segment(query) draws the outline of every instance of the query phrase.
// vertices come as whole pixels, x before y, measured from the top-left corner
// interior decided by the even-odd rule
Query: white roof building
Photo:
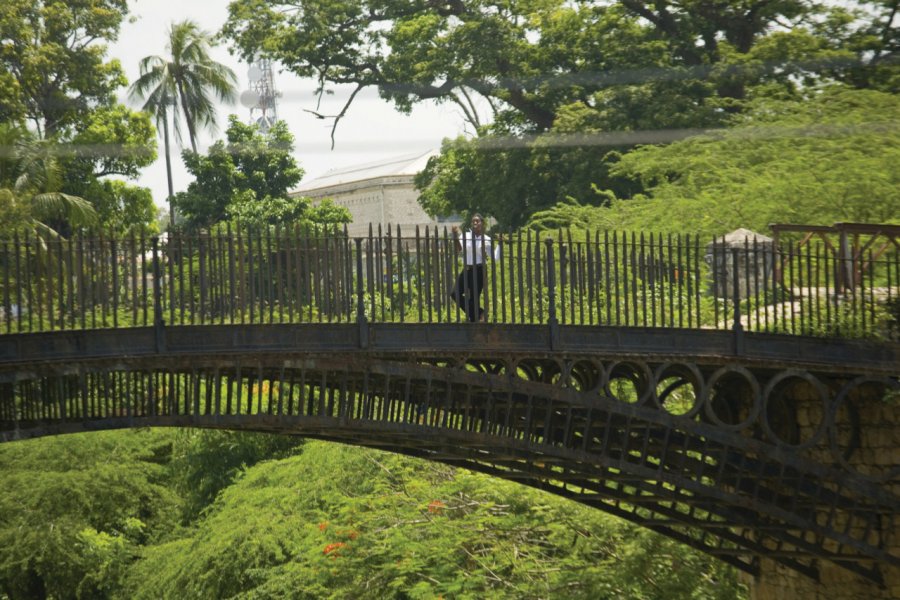
[[[304,196],[316,200],[330,198],[338,205],[346,207],[351,213],[353,220],[348,226],[349,236],[362,236],[368,234],[370,223],[374,226],[380,225],[384,228],[390,225],[395,231],[398,224],[404,236],[413,234],[416,226],[447,227],[460,222],[459,217],[431,219],[417,202],[419,194],[413,183],[414,176],[425,168],[429,158],[437,154],[434,150],[401,156],[385,160],[332,170],[319,177],[303,183],[291,193],[291,197]]]

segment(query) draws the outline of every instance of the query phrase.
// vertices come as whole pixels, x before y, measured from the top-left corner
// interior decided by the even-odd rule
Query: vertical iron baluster
[[[524,275],[525,265],[523,262],[523,254],[521,232],[517,232],[515,236],[515,245],[512,240],[513,233],[509,232],[510,241],[507,245],[510,252],[515,251],[515,266],[514,271],[517,276],[517,284],[519,295],[520,322],[527,324],[525,306],[525,300]],[[505,248],[501,248],[501,254],[508,250]]]
[[[615,268],[616,278],[618,271],[614,263],[611,263],[611,254],[610,247],[609,230],[604,230],[603,251],[603,287],[605,296],[604,301],[605,315],[601,318],[600,323],[607,325],[618,325],[618,314],[614,321],[612,314],[612,302],[613,300],[611,290],[612,279],[610,275],[611,273],[611,268]],[[618,313],[617,295],[615,292],[616,300],[616,313]]]
[[[656,306],[656,301],[655,294],[652,288],[654,283],[652,269],[652,257],[653,233],[650,234],[649,243],[649,250],[645,252],[645,242],[644,233],[641,232],[639,238],[639,266],[641,293],[642,298],[641,302],[642,324],[645,328],[648,324],[647,314],[648,294],[650,299],[651,316],[655,314]]]
[[[813,246],[811,242],[807,242],[806,249],[806,258],[805,262],[806,270],[807,309],[807,320],[809,324],[807,328],[811,331],[815,331],[814,324],[816,310],[815,306],[817,302],[817,291],[813,286],[813,262],[812,258],[813,250]]]
[[[537,291],[537,301],[538,319],[534,322],[539,323],[545,323],[543,308],[544,308],[544,295],[543,288],[544,270],[542,260],[542,248],[539,234],[535,234],[533,249],[534,253],[534,268],[535,288]]]
[[[410,292],[416,289],[417,314],[419,323],[423,322],[424,313],[423,300],[423,295],[427,294],[427,286],[423,287],[422,270],[423,272],[422,261],[423,252],[422,241],[419,225],[416,225],[415,230],[415,278],[416,284],[415,288],[410,287]]]
[[[304,280],[303,261],[303,253],[301,241],[301,229],[299,224],[295,224],[292,230],[292,244],[294,259],[294,302],[296,306],[297,316],[298,323],[303,321],[303,284]]]
[[[244,240],[241,227],[239,225],[236,227],[237,275],[237,286],[235,290],[237,297],[236,301],[240,324],[244,324],[247,314],[247,288],[248,280],[245,266],[246,262],[246,257],[244,245]]]
[[[127,295],[130,296],[130,313],[132,324],[136,326],[139,324],[138,317],[138,309],[137,270],[137,256],[136,241],[133,231],[128,235],[127,251],[126,249],[127,258],[124,267],[124,272],[128,281],[125,287]]]
[[[639,316],[640,310],[645,307],[645,302],[639,302],[638,291],[638,280],[641,279],[641,266],[638,262],[637,237],[632,230],[629,250],[631,270],[630,276],[631,284],[631,301],[633,312],[633,319],[634,325],[638,325],[640,321]],[[646,318],[643,323],[646,325]]]
[[[47,273],[48,271],[48,314],[50,331],[55,330],[57,321],[56,316],[56,308],[59,307],[60,313],[63,305],[62,286],[62,274],[60,269],[61,261],[62,242],[60,238],[48,242],[47,254],[48,260]],[[56,254],[56,261],[53,260],[53,248],[55,247],[59,249]],[[54,300],[58,293],[57,301]]]
[[[311,279],[312,298],[312,302],[316,309],[319,323],[322,323],[323,314],[326,309],[325,305],[322,301],[322,278],[324,275],[323,263],[325,259],[323,251],[324,242],[320,234],[318,225],[314,225],[312,242],[313,254],[310,261],[311,268],[310,273]]]
[[[559,259],[558,260],[558,275],[559,289],[555,292],[559,303],[558,317],[561,315],[561,324],[567,324],[566,295],[566,291],[568,283],[568,275],[567,268],[569,259],[568,252],[569,248],[564,243],[563,233],[560,228],[557,238]]]
[[[455,241],[451,241],[445,226],[444,231],[444,272],[447,291],[451,290],[455,284],[457,276],[455,272],[459,263],[460,251],[457,249]],[[447,302],[447,322],[452,322],[455,314],[455,322],[460,322],[460,307],[454,302]],[[465,278],[463,278],[463,294],[466,290],[466,285]],[[465,241],[465,233],[463,230],[460,234]]]
[[[248,321],[251,325],[255,322],[256,306],[256,262],[254,258],[254,243],[253,230],[248,226],[247,230],[246,269],[246,297],[247,309],[249,310]]]
[[[268,304],[268,324],[274,324],[274,313],[276,302],[275,281],[277,273],[277,263],[275,269],[273,273],[273,255],[271,230],[267,225],[265,228],[265,253],[260,244],[260,256],[266,267],[265,274],[266,281],[261,286],[261,290],[266,289],[266,300]],[[261,308],[261,317],[263,312]],[[261,276],[263,276],[261,268]]]
[[[200,297],[198,301],[197,315],[201,325],[206,324],[206,306],[209,301],[209,287],[207,279],[206,248],[209,238],[209,234],[202,230],[197,237],[197,277],[199,278],[200,290]],[[191,294],[192,299],[194,294]]]
[[[532,233],[529,228],[526,235],[524,259],[526,284],[528,300],[528,323],[532,324],[536,323],[535,316],[534,310],[535,306],[535,285],[533,277],[532,262],[532,241],[531,237]],[[521,233],[519,238],[520,250],[520,256],[522,256],[521,247]]]
[[[724,249],[724,237],[723,235],[721,246],[714,236],[711,248],[712,252],[710,265],[712,278],[714,317],[715,329],[720,327],[719,323],[723,322],[728,318],[723,305],[721,320],[720,317],[720,298],[725,294],[724,290],[726,286],[726,282],[720,282],[719,280],[723,270],[723,264],[724,259],[720,256]]]
[[[227,289],[225,303],[223,307],[223,323],[224,321],[224,315],[227,311],[227,323],[234,324],[237,320],[235,314],[236,309],[237,283],[235,268],[235,240],[232,231],[230,222],[226,224],[226,232],[225,247],[227,251],[227,263],[224,267],[227,271],[228,288]],[[226,277],[223,274],[223,283]],[[240,249],[238,245],[238,253]],[[225,262],[223,256],[223,263]]]
[[[586,231],[585,237],[586,259],[586,291],[588,299],[588,324],[592,325],[595,324],[595,317],[598,311],[599,304],[597,301],[599,300],[596,288],[597,270],[599,266],[597,254],[598,246],[596,238],[600,233],[595,231],[595,239],[592,241],[590,229]]]
[[[274,285],[276,286],[278,307],[278,323],[284,323],[285,299],[284,289],[287,278],[284,253],[285,251],[282,232],[280,225],[276,225],[275,230],[275,278]]]
[[[433,323],[434,299],[433,295],[437,289],[433,276],[434,272],[432,268],[432,259],[431,236],[430,227],[426,225],[424,235],[424,245],[423,250],[424,254],[420,257],[423,264],[423,274],[424,280],[420,282],[419,288],[425,297],[425,304],[427,308],[427,323]]]
[[[691,245],[692,259],[692,277],[689,281],[689,295],[693,297],[696,323],[697,328],[701,327],[704,320],[701,302],[701,294],[706,284],[703,272],[703,260],[701,252],[701,238],[700,234],[694,234]],[[712,298],[713,302],[715,306],[715,298]]]
[[[796,329],[794,303],[794,279],[793,275],[794,263],[794,248],[792,242],[788,242],[787,265],[788,265],[787,292],[788,308],[786,309],[790,311],[789,318],[789,322],[790,330],[792,334],[796,333]]]
[[[75,280],[74,267],[74,255],[73,240],[70,236],[69,240],[64,240],[66,250],[65,253],[62,267],[65,271],[66,309],[69,316],[69,328],[74,329],[76,320],[76,313],[75,309],[76,303],[76,297],[74,287]],[[65,316],[63,313],[61,320],[65,321]]]
[[[376,303],[376,277],[375,272],[376,266],[375,262],[377,258],[375,254],[375,241],[373,237],[373,230],[371,222],[369,227],[366,254],[367,272],[367,290],[369,295],[371,310],[371,316],[373,320],[377,320]]]
[[[585,296],[587,292],[587,288],[585,280],[585,271],[586,267],[585,262],[588,258],[588,254],[589,246],[586,242],[576,241],[575,246],[577,253],[577,278],[573,280],[576,282],[577,290],[577,298],[579,322],[583,326],[585,322],[584,314],[585,308]],[[590,300],[589,293],[588,300]]]
[[[555,326],[557,322],[556,301],[555,267],[553,257],[553,241],[549,237],[546,241],[546,255],[547,275],[548,297],[548,324]]]
[[[2,262],[3,270],[3,315],[5,323],[5,329],[7,334],[11,333],[12,329],[12,305],[10,297],[10,269],[9,242],[5,241],[2,242],[3,256]]]
[[[385,295],[384,290],[385,266],[383,260],[383,237],[382,226],[379,222],[377,229],[377,236],[375,240],[376,246],[375,250],[376,278],[375,284],[376,292],[379,296],[380,312],[380,322],[386,322],[385,315]]]
[[[828,329],[828,323],[823,320],[824,307],[823,302],[828,302],[827,295],[824,291],[822,285],[824,276],[822,272],[823,264],[823,252],[826,250],[822,244],[822,240],[820,239],[815,241],[814,248],[814,252],[811,251],[812,271],[812,278],[810,282],[814,295],[814,306],[813,304],[815,325],[818,331],[824,331]]]
[[[613,294],[616,314],[615,325],[621,325],[622,321],[621,317],[620,302],[620,298],[623,299],[625,318],[625,324],[628,325],[628,318],[627,295],[622,293],[622,288],[620,288],[619,263],[619,251],[618,234],[614,230],[612,243],[614,276],[613,279]],[[627,289],[627,281],[624,268],[622,269],[622,278],[625,279],[624,289]],[[623,246],[622,256],[623,254],[623,264],[625,259],[625,254]]]
[[[404,292],[404,269],[403,246],[401,229],[399,223],[396,230],[397,252],[397,273],[399,309],[400,322],[403,323],[405,320],[405,314],[406,300]]]
[[[394,296],[394,281],[395,271],[393,261],[394,256],[393,249],[393,243],[392,228],[389,222],[386,226],[384,246],[385,250],[385,259],[386,279],[385,283],[387,289],[389,308],[390,322],[394,322],[394,315],[396,302]]]
[[[182,284],[187,286],[188,306],[189,322],[192,326],[195,322],[196,310],[196,303],[194,295],[194,235],[187,235],[187,266],[188,274],[186,282],[184,280]]]
[[[491,315],[493,322],[507,323],[507,310],[508,300],[506,292],[507,269],[506,265],[508,262],[508,253],[501,253],[499,264],[499,268],[500,272],[499,277],[499,301],[497,298],[497,286],[496,264],[491,255],[491,295],[495,301],[490,302],[489,294],[485,293],[486,301],[486,310],[490,309],[494,313],[499,313],[499,319],[497,314]],[[482,238],[479,251],[486,262],[487,259],[484,244],[484,239]],[[480,298],[476,298],[476,306],[480,305]],[[485,261],[485,276],[487,276],[487,264]]]
[[[108,327],[110,321],[109,317],[112,309],[111,296],[112,287],[111,282],[112,277],[110,271],[111,261],[107,260],[108,254],[112,254],[111,246],[112,242],[112,237],[106,240],[101,232],[101,253],[99,258],[101,274],[101,286],[103,313],[102,323],[104,327]]]
[[[31,255],[31,244],[28,233],[26,230],[24,244],[24,272],[26,292],[28,332],[33,332],[33,315],[35,306],[34,297],[34,291],[32,283],[32,273],[33,269]]]
[[[774,248],[772,244],[767,243],[762,246],[763,257],[762,298],[763,303],[762,307],[764,323],[762,330],[768,332],[770,328],[769,304],[776,301],[774,290],[774,278],[771,293],[770,293],[768,273],[773,273],[773,279],[775,270],[774,265],[775,256],[774,255]]]
[[[34,278],[37,283],[37,290],[35,305],[35,310],[29,312],[37,312],[38,327],[37,331],[44,331],[44,276],[41,269],[48,260],[41,255],[41,250],[43,243],[39,237],[35,236],[34,241],[34,268],[29,270],[34,272]]]
[[[304,300],[307,304],[307,320],[313,322],[313,307],[314,303],[313,292],[313,279],[314,275],[311,248],[310,230],[308,225],[304,225],[302,239],[302,245],[303,249],[302,256],[303,280],[303,286]]]
[[[112,304],[112,319],[114,328],[118,328],[119,290],[118,267],[118,246],[115,238],[110,238],[110,251],[111,259],[110,264],[111,268]]]

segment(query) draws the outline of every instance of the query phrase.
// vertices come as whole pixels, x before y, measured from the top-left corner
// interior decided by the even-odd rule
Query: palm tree
[[[80,197],[60,192],[62,177],[56,157],[58,149],[54,141],[37,139],[26,128],[10,123],[1,123],[0,128],[0,149],[4,150],[0,156],[0,204],[30,227],[40,238],[58,237],[59,233],[49,224],[63,220],[68,226],[77,227],[94,225],[97,221],[97,214],[90,202]]]
[[[181,143],[180,113],[187,127],[192,150],[197,153],[197,128],[214,128],[216,124],[216,114],[213,96],[221,101],[233,102],[236,96],[236,76],[231,69],[213,60],[209,54],[212,43],[212,37],[191,20],[171,24],[167,46],[168,57],[153,55],[143,58],[140,63],[140,76],[132,85],[129,91],[131,97],[144,100],[143,109],[154,115],[158,126],[162,123],[165,149],[170,210],[170,222],[174,224],[174,213],[171,203],[173,195],[168,127],[171,111],[177,140]]]

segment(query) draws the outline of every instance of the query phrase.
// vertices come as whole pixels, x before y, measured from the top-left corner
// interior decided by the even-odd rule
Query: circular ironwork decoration
[[[584,359],[571,362],[568,365],[568,387],[583,393],[598,393],[603,384],[605,372],[602,365],[598,362],[588,359]]]
[[[653,387],[651,383],[653,379],[649,366],[643,362],[624,361],[612,363],[608,368],[603,388],[607,396],[629,404],[645,404],[653,393]]]
[[[756,421],[761,411],[761,397],[759,384],[755,376],[744,367],[731,365],[720,368],[710,376],[703,391],[704,414],[715,424],[728,430],[737,431],[748,427]]]
[[[768,382],[763,393],[764,400],[763,416],[760,420],[763,431],[767,438],[778,446],[788,447],[794,450],[806,449],[818,443],[826,431],[829,390],[818,378],[807,372],[790,370],[779,373]]]
[[[696,365],[680,363],[664,363],[657,368],[654,374],[655,389],[653,395],[653,400],[656,405],[673,415],[691,417],[695,416],[702,406],[701,399],[703,395],[704,385],[703,377]]]
[[[889,378],[862,376],[847,382],[837,395],[829,415],[829,442],[834,459],[845,469],[877,481],[889,481],[900,478],[900,466],[890,459],[894,448],[896,416],[885,412],[895,413],[900,412],[897,399],[900,394],[900,381]],[[889,448],[882,448],[882,442]],[[866,436],[860,435],[865,430]]]

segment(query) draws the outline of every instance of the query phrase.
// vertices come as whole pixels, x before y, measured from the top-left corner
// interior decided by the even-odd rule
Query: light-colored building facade
[[[347,208],[354,219],[348,226],[348,234],[353,237],[368,235],[370,222],[376,228],[379,224],[384,228],[390,225],[393,231],[399,225],[404,236],[413,234],[416,227],[449,227],[460,222],[459,217],[434,219],[427,215],[418,202],[419,193],[413,182],[415,175],[424,169],[429,158],[436,154],[434,150],[365,164],[332,170],[317,178],[304,183],[291,193],[292,197],[302,196],[311,198],[314,202],[329,198],[339,205]]]

